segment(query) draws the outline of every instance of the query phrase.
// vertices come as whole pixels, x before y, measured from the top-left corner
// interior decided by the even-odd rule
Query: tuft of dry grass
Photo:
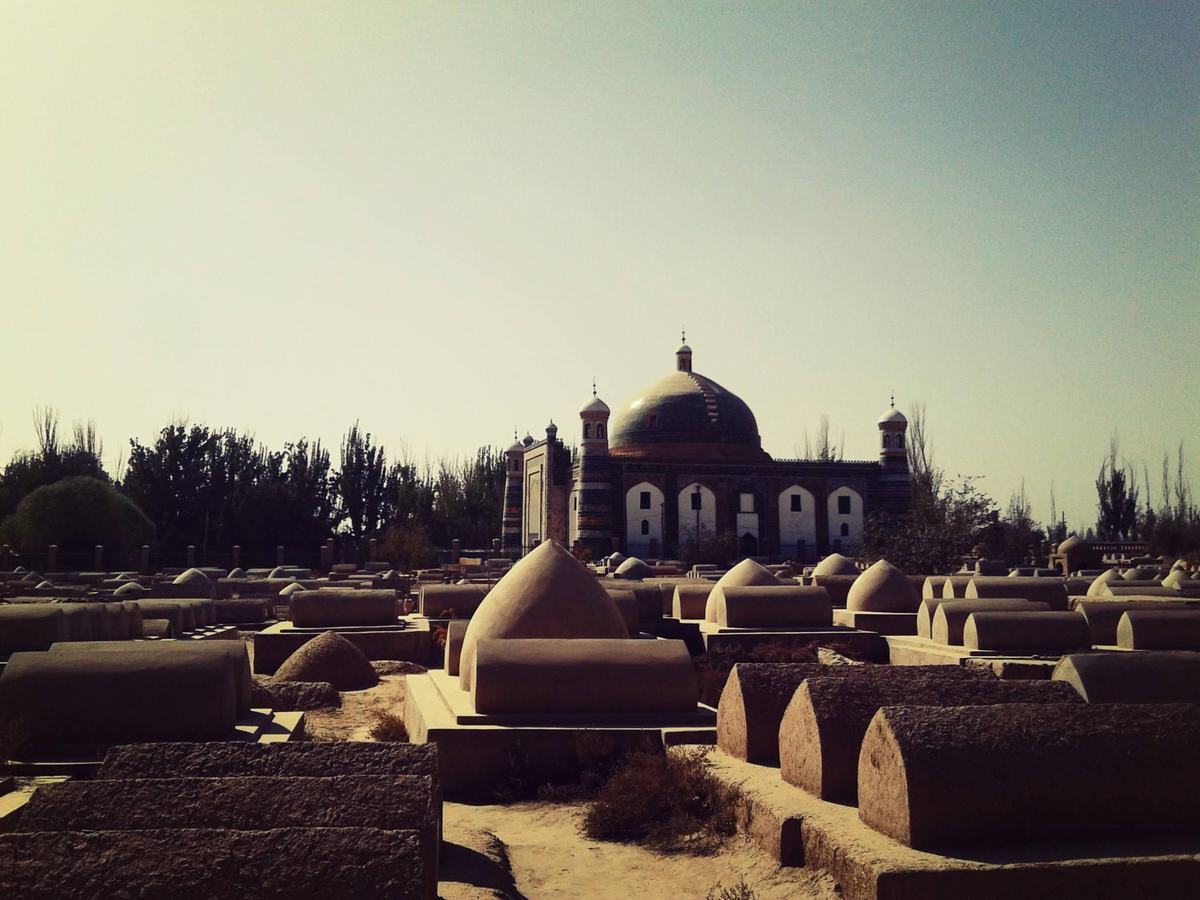
[[[701,855],[712,852],[736,831],[735,806],[738,794],[711,774],[704,748],[678,754],[640,752],[629,755],[600,791],[585,813],[583,828],[586,835],[597,840],[639,843],[659,852]]]
[[[377,720],[369,731],[369,736],[373,741],[388,742],[409,742],[409,736],[403,720],[400,716],[387,712],[379,713]]]
[[[706,895],[706,900],[755,900],[756,895],[743,878],[733,885],[726,887],[720,882],[714,885]]]

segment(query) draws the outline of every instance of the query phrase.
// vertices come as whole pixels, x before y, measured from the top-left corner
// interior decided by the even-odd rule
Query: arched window
[[[584,423],[583,434],[584,439],[591,439],[592,429],[591,423]]]
[[[849,526],[846,522],[841,525],[840,532],[841,536],[845,537],[849,536],[850,530]]]
[[[883,447],[886,449],[891,447],[891,435],[885,432],[883,436]]]
[[[642,520],[641,525],[641,535],[649,535],[650,531],[650,524],[648,520]]]
[[[896,444],[897,448],[903,448],[905,445],[904,441],[905,441],[904,435],[901,433],[896,435]]]
[[[605,425],[601,423],[597,425],[596,437],[603,440],[606,436],[605,431]]]

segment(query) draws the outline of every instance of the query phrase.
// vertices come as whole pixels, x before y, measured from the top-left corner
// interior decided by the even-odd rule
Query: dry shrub
[[[631,753],[662,752],[661,738],[655,735],[584,729],[574,734],[572,754],[553,752],[553,762],[535,743],[530,748],[517,741],[509,750],[505,775],[493,783],[488,796],[493,802],[507,804],[535,798],[546,802],[559,803],[576,803],[593,799]]]
[[[388,742],[409,742],[409,736],[403,718],[387,711],[379,714],[375,723],[369,731],[369,736],[373,741]]]
[[[381,677],[385,676],[419,674],[423,674],[428,671],[427,667],[415,662],[400,660],[373,660],[369,662],[377,675]]]
[[[723,784],[711,773],[704,748],[676,754],[639,752],[630,755],[614,773],[587,810],[582,828],[590,838],[609,841],[641,843],[658,852],[701,855],[711,852],[736,831],[735,807],[737,791]]]
[[[755,900],[756,894],[749,886],[744,879],[739,879],[738,883],[726,888],[720,881],[710,889],[706,896],[706,900]]]
[[[613,734],[600,731],[584,730],[575,736],[575,750],[576,770],[568,780],[560,780],[543,783],[537,788],[536,795],[539,800],[560,803],[574,803],[593,799],[624,764],[630,755],[641,753],[662,753],[661,743],[655,737],[645,736],[634,738],[622,736],[618,739]]]

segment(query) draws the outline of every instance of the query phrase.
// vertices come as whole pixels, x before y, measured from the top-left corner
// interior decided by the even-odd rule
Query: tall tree
[[[804,458],[821,461],[837,461],[842,459],[844,455],[844,431],[835,443],[831,436],[830,418],[827,413],[821,415],[815,442],[810,437],[806,429],[804,436]]]
[[[339,511],[348,527],[348,533],[356,540],[371,537],[393,519],[399,494],[399,472],[397,467],[388,463],[384,447],[374,444],[370,432],[363,432],[356,421],[342,440],[340,466],[336,479],[341,506]]]
[[[1123,463],[1118,463],[1119,441],[1116,433],[1111,437],[1108,456],[1103,460],[1095,483],[1098,497],[1098,514],[1096,530],[1102,539],[1111,540],[1127,539],[1137,532],[1139,490],[1133,470]]]

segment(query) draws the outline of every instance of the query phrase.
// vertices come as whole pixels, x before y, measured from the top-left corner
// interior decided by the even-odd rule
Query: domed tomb
[[[1158,574],[1158,569],[1150,566],[1140,566],[1130,568],[1124,571],[1122,579],[1131,581],[1148,580],[1152,580],[1156,578]]]
[[[1065,554],[1074,549],[1085,545],[1084,541],[1076,535],[1071,535],[1059,544],[1057,548],[1057,554]]]
[[[477,641],[485,639],[549,638],[628,638],[629,634],[616,604],[594,576],[557,542],[546,540],[515,564],[497,583],[480,604],[470,621],[463,639],[459,666],[461,689],[470,690]]]
[[[859,570],[853,562],[839,553],[835,552],[823,558],[812,571],[813,576],[851,575],[858,576]]]
[[[610,455],[638,458],[705,460],[745,462],[762,462],[771,459],[762,448],[756,420],[748,405],[735,394],[708,378],[691,370],[691,350],[686,345],[677,352],[677,370],[646,387],[619,412],[610,436]]]
[[[1119,569],[1114,568],[1110,568],[1095,578],[1089,587],[1086,596],[1091,597],[1097,597],[1104,596],[1105,592],[1105,587],[1108,583],[1122,581],[1123,577]]]
[[[203,572],[198,569],[193,567],[186,570],[180,574],[173,580],[173,584],[178,585],[192,584],[201,585],[206,585],[211,583],[211,579]]]
[[[631,557],[624,560],[617,568],[614,573],[614,577],[629,580],[642,580],[653,577],[655,571],[642,560],[636,557]]]
[[[1161,583],[1163,587],[1174,588],[1178,589],[1182,587],[1184,582],[1188,580],[1185,572],[1178,569],[1174,569],[1163,579]]]
[[[705,618],[709,621],[716,621],[719,606],[723,603],[724,589],[730,587],[762,587],[771,586],[782,587],[778,579],[766,568],[752,559],[746,558],[727,572],[718,580],[709,593],[705,608]]]
[[[920,598],[913,584],[900,569],[881,559],[864,571],[854,582],[847,597],[847,610],[863,612],[892,612],[909,613],[916,612],[921,603]]]

